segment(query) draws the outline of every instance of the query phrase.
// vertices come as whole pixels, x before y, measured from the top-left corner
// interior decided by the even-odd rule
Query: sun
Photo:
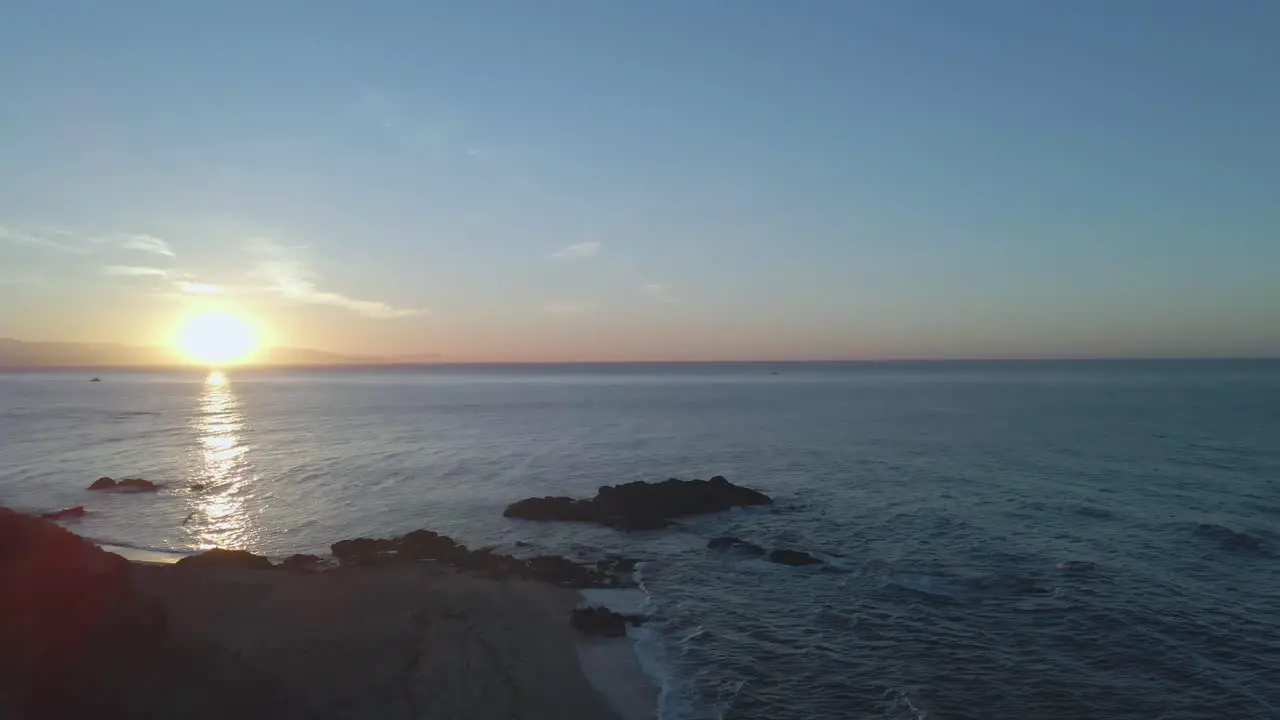
[[[209,312],[189,317],[180,328],[174,339],[174,346],[191,362],[214,366],[240,363],[249,358],[258,347],[257,333],[249,323],[234,315],[222,312]]]

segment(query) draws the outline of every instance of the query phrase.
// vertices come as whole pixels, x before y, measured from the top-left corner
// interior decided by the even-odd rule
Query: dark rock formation
[[[83,506],[74,506],[76,507],[67,508],[51,512],[41,514],[41,518],[52,520],[58,520],[82,517],[88,513]]]
[[[1206,523],[1202,523],[1197,526],[1196,534],[1201,537],[1214,540],[1224,549],[1239,552],[1258,552],[1262,550],[1262,543],[1257,537],[1219,525]]]
[[[398,540],[360,538],[356,538],[337,542],[330,546],[332,554],[344,565],[372,565],[377,564],[386,556],[396,554],[399,548]]]
[[[627,624],[638,625],[642,624],[647,619],[642,616],[621,614],[602,607],[588,607],[571,610],[570,623],[573,628],[585,635],[599,637],[625,637]]]
[[[101,477],[89,486],[88,490],[117,490],[137,492],[146,492],[159,490],[160,485],[147,480],[139,478],[129,478],[123,479],[118,482],[109,477]]]
[[[513,578],[533,580],[570,588],[613,587],[623,584],[614,572],[624,572],[611,567],[588,567],[559,556],[547,555],[523,559],[495,552],[491,549],[471,550],[447,536],[427,530],[417,530],[400,537],[385,539],[360,538],[341,541],[331,546],[331,550],[343,567],[352,567],[425,562],[436,562],[460,569],[478,572],[500,579]],[[619,567],[626,567],[626,559],[621,557]]]
[[[323,560],[318,556],[311,554],[295,554],[286,558],[280,563],[279,567],[286,570],[297,571],[310,571],[318,568],[323,565]]]
[[[235,568],[257,570],[269,570],[274,568],[269,559],[243,550],[230,550],[215,548],[198,554],[180,559],[174,566],[180,568]]]
[[[636,482],[599,488],[596,497],[588,500],[559,497],[530,498],[513,503],[506,508],[503,516],[528,520],[594,522],[622,530],[659,529],[666,526],[671,518],[726,510],[732,507],[771,504],[771,498],[757,491],[730,483],[722,476],[715,476],[709,481],[672,479],[659,483]]]
[[[131,649],[143,646],[163,632],[163,620],[129,602],[128,562],[48,521],[0,508],[0,631],[0,716],[54,717],[90,689],[86,686],[99,671],[95,668],[105,655],[126,659]],[[103,647],[107,637],[123,641],[120,647]]]
[[[788,549],[777,549],[769,553],[768,559],[775,563],[792,566],[803,566],[821,564],[822,561],[806,553]]]
[[[707,545],[708,549],[720,551],[735,551],[750,555],[764,555],[766,551],[761,546],[748,542],[736,537],[728,536],[715,538],[709,541]]]
[[[73,720],[83,718],[183,718],[187,720],[218,720],[229,717],[292,720],[315,716],[284,702],[274,679],[226,650],[174,640],[160,601],[137,590],[136,579],[141,570],[192,577],[169,568],[139,568],[48,521],[0,508],[0,718],[19,720]]]

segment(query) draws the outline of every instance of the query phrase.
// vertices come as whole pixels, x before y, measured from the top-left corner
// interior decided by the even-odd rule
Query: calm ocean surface
[[[113,373],[90,385],[84,373],[0,373],[0,504],[34,511],[84,504],[92,514],[67,526],[99,541],[177,552],[223,545],[275,555],[322,550],[338,539],[433,528],[474,546],[553,551],[586,558],[617,550],[641,559],[647,606],[658,621],[636,643],[646,666],[666,683],[663,704],[668,718],[1142,718],[1280,718],[1280,362],[1092,363],[574,366],[231,373]],[[513,521],[500,516],[507,502],[540,494],[591,495],[600,484],[718,474],[769,493],[777,507],[693,518],[670,530],[627,535],[601,528]],[[708,551],[707,539],[728,533],[765,546],[807,550],[828,560],[824,569],[792,568]],[[87,493],[84,488],[99,475],[144,477],[169,485],[154,496]]]

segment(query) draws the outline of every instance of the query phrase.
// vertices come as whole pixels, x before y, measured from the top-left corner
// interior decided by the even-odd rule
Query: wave
[[[658,720],[677,720],[692,715],[694,707],[685,688],[678,684],[667,650],[666,640],[661,630],[662,623],[656,612],[657,608],[645,584],[643,571],[647,562],[638,563],[632,575],[636,588],[583,589],[579,592],[587,604],[603,606],[618,613],[646,615],[649,619],[642,627],[628,626],[627,634],[642,671],[659,691],[658,706]]]

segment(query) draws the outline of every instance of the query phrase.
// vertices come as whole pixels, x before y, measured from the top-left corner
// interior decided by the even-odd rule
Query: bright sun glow
[[[254,328],[238,316],[220,312],[211,312],[194,316],[188,319],[178,331],[174,344],[190,361],[213,366],[239,363],[249,358],[259,345]]]

